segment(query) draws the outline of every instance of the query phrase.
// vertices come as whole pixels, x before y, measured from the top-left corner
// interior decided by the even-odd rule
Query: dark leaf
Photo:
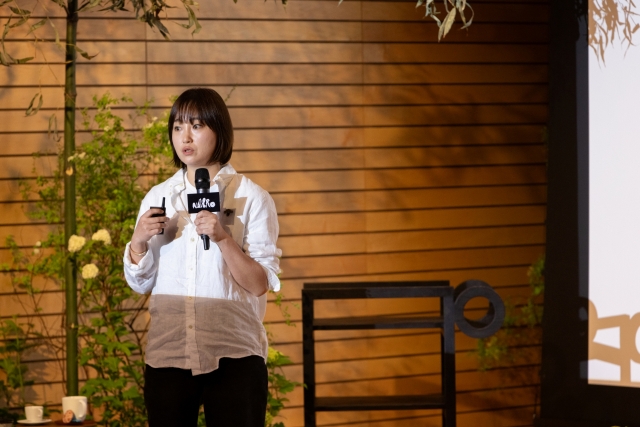
[[[65,50],[65,46],[61,43],[59,34],[57,29],[53,23],[49,18],[48,20],[50,25],[54,31],[55,35],[55,43],[57,47],[64,51]]]
[[[34,57],[24,57],[26,58],[22,58],[16,59],[12,58],[16,64],[23,64],[34,59]]]
[[[17,7],[14,7],[10,6],[9,9],[14,13],[17,15],[22,16],[28,16],[32,13],[30,11],[25,9],[21,9]]]
[[[47,19],[46,18],[39,21],[30,27],[28,34],[30,34],[36,30],[44,25],[47,21]]]
[[[74,47],[77,52],[83,57],[88,60],[90,60],[96,57],[97,55],[98,54],[93,55],[90,55],[76,45]]]
[[[28,15],[24,16],[21,16],[21,18],[13,24],[9,25],[9,28],[15,28],[20,26],[24,24],[28,21],[29,17]]]
[[[84,3],[83,4],[78,10],[79,12],[89,10],[96,7],[100,5],[101,1],[102,0],[91,0]]]
[[[67,6],[64,0],[50,0],[57,4],[61,7],[67,12],[68,12]]]
[[[31,116],[37,114],[41,107],[42,107],[43,101],[43,97],[41,92],[37,93],[36,94],[32,99],[25,113],[26,116]],[[38,103],[34,108],[34,104],[36,101],[37,98],[38,99]]]
[[[48,134],[49,138],[57,142],[61,139],[58,132],[57,119],[56,115],[52,114],[49,119],[48,124]]]
[[[10,66],[12,62],[13,61],[9,61],[9,60],[3,52],[0,52],[0,63],[5,66]]]

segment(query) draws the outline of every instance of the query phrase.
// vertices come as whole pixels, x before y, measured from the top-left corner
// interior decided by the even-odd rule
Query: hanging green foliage
[[[443,0],[443,6],[445,13],[444,17],[442,20],[437,16],[440,12],[436,9],[436,0],[418,0],[416,7],[426,6],[425,17],[429,17],[436,21],[439,28],[438,37],[439,41],[449,33],[458,14],[463,23],[462,29],[467,29],[472,23],[474,17],[474,13],[471,5],[466,2],[466,0]]]
[[[516,300],[512,299],[505,301],[506,314],[503,326],[499,332],[488,338],[477,340],[477,351],[480,369],[484,371],[489,369],[506,366],[520,359],[530,357],[526,350],[532,345],[539,345],[541,334],[540,326],[542,320],[543,308],[541,304],[541,298],[544,293],[544,271],[545,259],[542,255],[530,266],[527,272],[529,283],[529,292],[526,297]]]

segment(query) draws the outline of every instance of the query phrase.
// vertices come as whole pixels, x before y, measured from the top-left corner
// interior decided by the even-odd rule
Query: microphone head
[[[210,177],[208,169],[204,168],[198,168],[195,173],[195,185],[196,189],[210,189]]]

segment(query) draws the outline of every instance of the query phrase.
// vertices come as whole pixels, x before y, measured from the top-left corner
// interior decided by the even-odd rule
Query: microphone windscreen
[[[196,189],[210,189],[210,177],[208,169],[204,168],[198,168],[195,173],[195,185]]]

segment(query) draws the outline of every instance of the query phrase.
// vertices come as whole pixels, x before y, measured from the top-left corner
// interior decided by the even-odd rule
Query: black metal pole
[[[76,98],[76,52],[75,48],[77,40],[78,6],[77,0],[68,0],[65,66],[65,87],[64,134],[64,149],[65,179],[64,183],[65,211],[65,241],[68,242],[71,236],[76,233],[75,196],[75,171],[68,159],[75,153],[75,120]],[[78,395],[78,340],[77,317],[77,283],[76,266],[74,260],[70,259],[66,262],[65,271],[66,330],[66,379],[67,395]]]

